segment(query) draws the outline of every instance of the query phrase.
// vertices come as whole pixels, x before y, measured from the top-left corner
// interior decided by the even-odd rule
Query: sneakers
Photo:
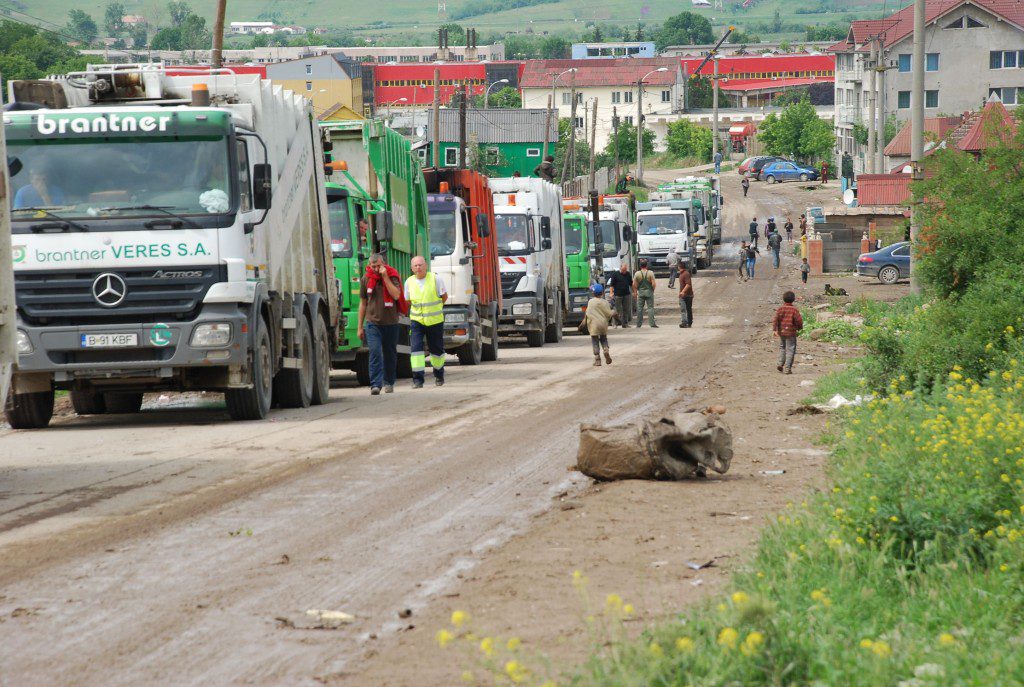
[[[792,370],[790,369],[785,369],[784,374],[790,375],[791,373],[792,375]]]
[[[381,390],[379,387],[371,387],[370,391],[371,395],[375,396],[380,394]]]
[[[383,389],[384,393],[385,393],[389,394],[394,392],[394,386],[392,385],[385,385]]]
[[[435,386],[439,387],[444,386],[445,382],[443,378],[435,378]]]
[[[653,328],[659,328],[659,325],[655,324],[651,324],[650,327]]]
[[[593,366],[599,367],[602,365],[600,357],[601,356],[595,355]]]
[[[678,326],[680,327],[678,328],[686,328],[686,326],[687,326],[685,322],[681,322]]]
[[[417,380],[413,380],[412,384],[412,388],[415,389],[419,389],[423,388],[424,384],[425,383],[421,380],[415,379]]]
[[[606,363],[610,365],[611,363],[612,365],[612,358],[611,358],[609,349],[605,348],[603,352],[604,352],[604,358]]]

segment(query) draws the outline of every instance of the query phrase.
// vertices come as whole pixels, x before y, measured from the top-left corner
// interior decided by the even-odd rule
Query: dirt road
[[[402,385],[394,395],[371,397],[345,374],[338,377],[329,405],[304,411],[275,412],[270,423],[229,423],[218,397],[186,407],[153,406],[135,417],[64,418],[42,432],[0,432],[0,685],[46,684],[113,685],[309,684],[351,678],[354,684],[414,684],[415,664],[369,658],[413,634],[394,631],[412,625],[423,635],[422,617],[441,612],[440,595],[457,593],[482,559],[486,565],[514,535],[542,526],[534,517],[558,507],[558,494],[581,494],[587,481],[566,469],[574,463],[578,423],[627,420],[699,397],[763,330],[763,317],[784,270],[743,285],[734,280],[734,246],[724,245],[720,262],[697,277],[696,328],[679,330],[676,298],[659,292],[660,329],[615,330],[612,337],[613,366],[593,369],[589,341],[578,336],[539,350],[515,343],[502,348],[500,363],[465,369],[452,364],[446,387],[415,392]],[[796,209],[818,193],[757,185],[748,200],[727,192],[726,241],[745,232],[748,215]],[[308,609],[342,610],[355,616],[355,622],[337,631],[304,631],[286,627]],[[759,485],[741,484],[733,492],[758,503]],[[756,372],[738,370],[732,384],[757,384]]]

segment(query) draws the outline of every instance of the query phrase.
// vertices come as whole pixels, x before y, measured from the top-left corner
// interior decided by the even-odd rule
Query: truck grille
[[[510,297],[514,296],[516,287],[524,274],[523,272],[503,272],[501,275],[501,285],[503,297]]]
[[[168,319],[186,321],[197,315],[206,294],[214,283],[226,280],[226,266],[175,267],[166,272],[189,273],[187,277],[175,278],[153,277],[162,270],[157,267],[127,270],[20,272],[15,274],[16,302],[20,314],[27,323],[36,326],[55,326],[127,323]],[[93,296],[93,284],[101,274],[113,274],[123,279],[126,293],[122,302],[115,307],[102,307]]]

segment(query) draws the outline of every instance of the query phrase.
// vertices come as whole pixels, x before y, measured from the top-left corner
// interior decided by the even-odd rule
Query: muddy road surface
[[[371,397],[347,372],[336,375],[329,405],[301,411],[275,411],[265,423],[231,423],[217,395],[172,403],[155,399],[137,416],[61,417],[45,432],[0,431],[0,685],[52,684],[109,685],[313,684],[360,672],[376,639],[415,624],[421,610],[458,587],[465,572],[516,533],[527,532],[535,515],[557,506],[557,496],[581,490],[587,480],[572,471],[580,422],[622,422],[680,402],[679,382],[699,383],[762,323],[751,321],[759,304],[779,290],[768,264],[757,282],[736,283],[734,240],[746,232],[747,215],[774,211],[809,193],[757,187],[748,200],[726,190],[726,241],[713,268],[695,277],[697,328],[680,330],[677,298],[664,287],[658,293],[660,327],[612,331],[612,366],[593,367],[589,338],[567,334],[564,343],[532,349],[515,342],[503,343],[499,362],[472,367],[449,366],[447,386],[414,391],[401,381],[394,394]],[[298,630],[312,608],[354,615],[353,621],[335,630]]]

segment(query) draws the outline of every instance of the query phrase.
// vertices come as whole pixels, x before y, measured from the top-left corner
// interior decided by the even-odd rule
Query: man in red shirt
[[[784,305],[778,308],[773,319],[773,333],[780,338],[780,355],[777,370],[786,374],[791,374],[791,370],[796,351],[797,337],[804,325],[800,311],[793,304],[795,300],[795,293],[787,290],[783,296]]]

